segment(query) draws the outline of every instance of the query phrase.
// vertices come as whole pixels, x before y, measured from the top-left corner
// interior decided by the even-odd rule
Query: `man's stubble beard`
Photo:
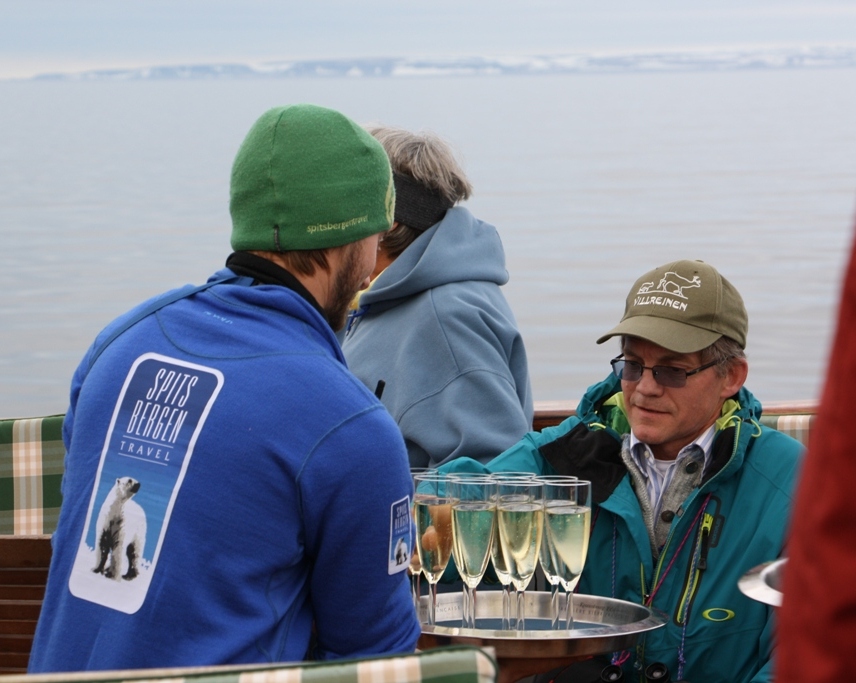
[[[351,302],[359,289],[364,279],[360,273],[360,248],[357,242],[343,246],[346,252],[342,267],[336,275],[334,282],[331,300],[324,310],[329,323],[334,331],[338,331],[344,327]]]

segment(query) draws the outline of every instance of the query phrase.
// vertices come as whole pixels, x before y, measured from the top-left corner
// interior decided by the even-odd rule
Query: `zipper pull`
[[[700,544],[700,553],[697,568],[700,571],[705,571],[707,568],[707,558],[710,542],[710,533],[713,523],[713,516],[705,513],[702,525]]]

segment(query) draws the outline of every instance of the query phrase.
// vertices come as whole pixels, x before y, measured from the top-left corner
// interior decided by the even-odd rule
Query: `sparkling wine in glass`
[[[407,571],[411,581],[411,589],[414,605],[418,614],[419,604],[419,600],[421,593],[421,580],[422,572],[418,552],[418,548],[414,546]],[[430,468],[424,467],[411,467],[410,472],[414,488],[414,493],[417,484],[415,479],[416,475],[431,472]],[[411,508],[411,514],[415,522],[416,511],[415,508],[415,494]]]
[[[567,594],[566,622],[568,630],[573,628],[574,617],[573,604],[573,594],[583,569],[587,555],[591,524],[591,485],[589,481],[577,480],[568,482],[554,482],[545,484],[545,533],[554,563]]]
[[[418,555],[422,570],[429,585],[429,593],[427,623],[431,625],[436,624],[436,586],[446,568],[452,553],[453,542],[452,527],[452,507],[453,499],[447,490],[448,481],[445,474],[432,472],[415,475],[416,489],[414,505],[416,526],[416,543]]]
[[[512,604],[510,593],[512,582],[508,567],[502,552],[502,548],[497,527],[491,548],[491,562],[498,580],[502,586],[502,630],[509,630],[516,627],[517,614],[516,609],[516,603]],[[505,480],[526,480],[536,478],[532,472],[516,472],[510,471],[492,473],[492,478],[498,483]],[[514,611],[510,608],[514,606]]]
[[[555,553],[545,526],[539,557],[539,562],[545,577],[550,586],[551,596],[550,606],[552,626],[554,630],[559,628],[561,613],[560,604],[560,588],[563,584],[562,577],[566,573],[561,565],[561,558]],[[551,498],[554,494],[554,489],[548,486],[551,483],[558,483],[577,480],[576,476],[556,475],[542,475],[534,478],[545,484],[544,493],[545,510],[551,503]]]
[[[517,609],[517,630],[525,630],[525,609],[524,605],[525,591],[535,571],[538,561],[543,530],[543,483],[533,480],[508,480],[498,482],[497,511],[497,522],[503,554],[515,589]]]
[[[486,570],[495,531],[496,502],[495,497],[496,483],[488,477],[470,477],[458,478],[451,474],[449,488],[453,499],[452,512],[453,552],[457,569],[464,583],[463,606],[463,627],[475,629],[476,589]]]

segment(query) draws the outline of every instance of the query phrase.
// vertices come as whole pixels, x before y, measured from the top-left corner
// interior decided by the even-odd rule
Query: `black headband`
[[[396,194],[394,220],[421,232],[426,230],[440,221],[453,203],[444,198],[438,191],[429,189],[409,176],[394,173],[393,177]]]

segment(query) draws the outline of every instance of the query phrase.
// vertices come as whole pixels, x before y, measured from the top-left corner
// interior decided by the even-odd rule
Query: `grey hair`
[[[470,198],[472,187],[463,170],[457,161],[448,143],[431,131],[413,132],[399,128],[383,126],[371,126],[366,130],[380,142],[388,155],[393,172],[411,177],[426,188],[437,192],[452,205]],[[392,259],[396,259],[422,232],[400,223],[381,237],[380,248]]]
[[[415,133],[400,128],[377,126],[367,128],[369,133],[379,141],[387,153],[393,172],[409,176],[427,188],[439,192],[441,196],[453,205],[469,198],[472,192],[472,187],[463,170],[457,161],[448,143],[431,131],[422,131]]]
[[[727,375],[729,367],[737,360],[746,360],[745,352],[738,342],[726,336],[722,336],[715,342],[701,351],[701,359],[703,364],[710,362],[717,362],[715,369],[719,376],[723,377]]]
[[[721,336],[717,341],[700,351],[702,365],[712,362],[716,362],[715,371],[721,377],[725,377],[728,373],[729,368],[736,360],[746,360],[745,352],[738,342],[726,336]],[[627,336],[623,334],[620,339],[622,353],[624,352]]]

